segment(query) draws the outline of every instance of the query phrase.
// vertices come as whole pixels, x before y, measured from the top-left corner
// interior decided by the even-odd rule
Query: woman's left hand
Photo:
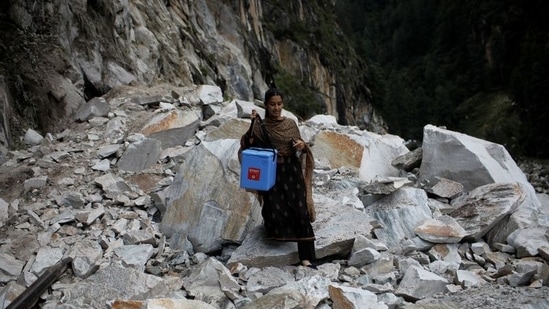
[[[293,142],[293,146],[296,150],[301,151],[305,148],[305,142],[301,140],[297,139],[294,139]]]

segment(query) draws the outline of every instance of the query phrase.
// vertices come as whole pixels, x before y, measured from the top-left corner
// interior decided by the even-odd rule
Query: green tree
[[[420,139],[423,126],[428,123],[446,126],[451,129],[507,145],[513,153],[541,157],[549,157],[549,141],[546,137],[549,105],[545,104],[549,89],[549,25],[546,21],[546,14],[549,10],[549,2],[541,0],[522,2],[511,0],[467,0],[463,1],[433,0],[383,1],[379,0],[349,0],[338,3],[340,20],[344,20],[344,30],[351,32],[357,52],[374,71],[369,80],[374,85],[371,99],[388,124],[390,132],[406,138]]]

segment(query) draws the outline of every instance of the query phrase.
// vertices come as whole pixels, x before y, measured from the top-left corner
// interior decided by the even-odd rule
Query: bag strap
[[[250,126],[247,132],[246,131],[246,136],[249,138],[253,138],[253,131],[254,121],[258,121],[260,127],[265,138],[269,148],[276,149],[273,145],[271,140],[270,135],[266,129],[264,123],[259,115],[255,115],[257,116],[253,119],[252,120]]]
[[[250,126],[249,133],[253,133],[252,129],[253,125],[256,120],[259,122],[259,126],[261,127],[263,134],[268,144],[268,146],[273,153],[273,160],[276,160],[277,156],[277,151],[275,147],[273,145],[271,140],[270,135],[266,129],[264,123],[259,115],[257,115],[252,121]]]
[[[261,124],[259,124],[267,141],[269,147],[273,149],[275,149],[275,148],[272,143],[270,136],[270,135],[267,130],[266,131],[265,125],[261,118],[258,118],[260,123]],[[258,117],[260,116],[255,116]]]

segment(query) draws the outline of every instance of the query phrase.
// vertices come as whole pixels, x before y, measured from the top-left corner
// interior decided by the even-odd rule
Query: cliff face
[[[360,64],[332,18],[334,4],[325,1],[268,1],[254,0],[216,1],[212,0],[176,1],[143,0],[119,1],[91,0],[87,1],[57,0],[34,2],[15,0],[0,4],[1,13],[0,36],[0,75],[4,80],[0,102],[3,122],[1,135],[8,141],[29,127],[48,132],[53,131],[85,101],[104,94],[120,85],[137,84],[147,86],[165,83],[181,86],[211,84],[221,86],[226,99],[260,100],[269,83],[275,82],[278,87],[294,87],[294,93],[307,92],[321,108],[322,112],[336,116],[341,124],[354,124],[381,133],[383,126],[372,120],[373,112],[368,101],[368,90],[365,85],[366,67]]]

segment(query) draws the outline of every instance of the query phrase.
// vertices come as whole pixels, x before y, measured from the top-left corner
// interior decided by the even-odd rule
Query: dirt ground
[[[413,305],[404,307],[404,309],[488,309],[549,309],[549,287],[546,286],[537,288],[529,287],[513,287],[512,286],[493,283],[495,284],[488,284],[475,288],[469,288],[465,290],[451,294],[446,294],[442,296],[437,296],[419,301]]]
[[[9,167],[2,165],[0,168],[0,198],[4,199],[8,203],[15,199],[20,197],[24,193],[24,189],[23,185],[25,180],[33,177],[33,171],[29,168],[25,166],[23,167]]]

